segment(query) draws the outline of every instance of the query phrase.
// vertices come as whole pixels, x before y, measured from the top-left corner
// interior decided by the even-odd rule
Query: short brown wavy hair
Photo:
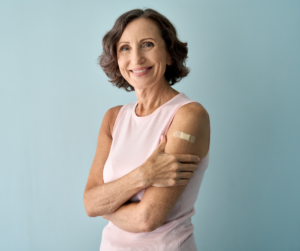
[[[166,47],[172,59],[172,64],[166,66],[166,70],[164,76],[171,86],[178,82],[189,74],[190,70],[186,65],[186,61],[188,52],[187,44],[180,41],[177,37],[177,33],[175,28],[172,24],[166,17],[154,10],[149,8],[144,10],[140,9],[134,9],[124,13],[117,19],[113,27],[104,37],[102,43],[103,47],[103,51],[99,58],[99,63],[102,69],[111,80],[108,81],[119,88],[123,88],[128,92],[134,91],[134,87],[129,84],[123,77],[120,72],[117,59],[116,44],[119,40],[127,24],[138,18],[144,18],[152,20],[157,24],[166,45]]]

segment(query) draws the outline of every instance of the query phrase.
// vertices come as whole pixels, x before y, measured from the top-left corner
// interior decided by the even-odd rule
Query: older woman
[[[136,91],[137,102],[111,108],[105,113],[99,133],[96,153],[90,171],[84,194],[84,203],[87,215],[91,217],[101,216],[109,221],[102,233],[100,251],[129,250],[197,250],[194,238],[191,216],[195,214],[194,206],[208,162],[210,137],[210,126],[208,113],[202,105],[170,87],[190,73],[185,64],[187,56],[187,43],[180,42],[176,34],[176,30],[167,18],[152,9],[135,9],[125,13],[118,18],[114,26],[103,38],[103,53],[100,57],[100,65],[114,85],[127,91]]]

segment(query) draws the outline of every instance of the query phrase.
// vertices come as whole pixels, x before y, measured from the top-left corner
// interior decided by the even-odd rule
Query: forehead
[[[153,21],[149,19],[141,18],[139,18],[134,20],[128,24],[123,32],[119,41],[119,42],[124,41],[129,41],[133,39],[139,39],[148,38],[159,39],[161,38],[160,31],[156,23]]]

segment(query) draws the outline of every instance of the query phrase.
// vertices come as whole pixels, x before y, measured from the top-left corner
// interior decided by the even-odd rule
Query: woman
[[[178,40],[175,29],[166,17],[151,9],[142,10],[136,9],[125,13],[118,18],[114,26],[103,38],[103,53],[100,57],[100,65],[114,85],[127,91],[135,91],[137,98],[136,102],[114,107],[108,110],[103,119],[98,138],[97,148],[84,193],[84,203],[87,215],[91,217],[101,216],[109,221],[102,234],[100,251],[129,250],[197,250],[194,238],[191,217],[195,213],[194,206],[208,162],[210,135],[210,126],[208,114],[202,105],[175,90],[171,86],[189,74],[189,69],[184,65],[187,57],[187,43],[183,43]]]

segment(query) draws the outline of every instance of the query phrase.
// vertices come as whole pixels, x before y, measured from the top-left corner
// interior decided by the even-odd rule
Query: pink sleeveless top
[[[124,105],[120,110],[115,122],[112,135],[113,140],[108,158],[104,166],[103,177],[105,183],[118,179],[143,164],[158,146],[162,134],[166,135],[168,129],[178,108],[194,101],[181,92],[170,100],[162,105],[149,115],[141,117],[138,117],[135,112],[138,101]],[[191,218],[195,213],[194,204],[197,198],[204,173],[208,166],[209,158],[209,153],[199,163],[199,167],[194,176],[190,181],[179,199],[169,214],[164,224],[152,232],[134,233],[128,232],[121,229],[116,226],[110,221],[103,229],[100,251],[187,251],[197,251],[193,233],[194,227],[191,222]],[[142,200],[145,188],[131,198],[130,201],[134,202]]]

